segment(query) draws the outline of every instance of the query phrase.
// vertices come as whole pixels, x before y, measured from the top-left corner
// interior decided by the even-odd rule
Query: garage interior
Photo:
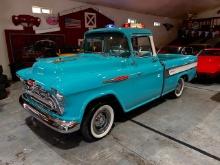
[[[97,164],[166,165],[220,165],[220,30],[220,0],[196,0],[187,2],[182,0],[121,0],[117,1],[99,0],[43,0],[22,0],[18,1],[8,0],[2,0],[0,7],[0,88],[0,165],[23,165],[54,164],[61,165],[72,164]],[[32,67],[39,58],[45,60],[52,58],[62,62],[62,58],[73,58],[83,51],[84,35],[88,30],[100,28],[119,28],[134,29],[145,28],[151,30],[157,54],[178,54],[184,57],[189,55],[198,58],[198,66],[202,57],[208,55],[208,60],[202,64],[204,70],[212,68],[212,71],[202,72],[197,68],[197,75],[189,82],[185,82],[184,92],[181,97],[174,99],[167,94],[143,105],[127,113],[123,113],[116,117],[112,130],[104,138],[91,142],[85,140],[80,131],[64,134],[57,132],[35,119],[20,105],[19,98],[23,92],[23,85],[18,76],[17,71],[27,68]],[[89,78],[86,83],[90,84],[93,78]],[[212,72],[215,65],[216,72]],[[72,88],[80,88],[80,85]],[[135,84],[130,86],[134,89]],[[211,60],[215,62],[208,64]]]

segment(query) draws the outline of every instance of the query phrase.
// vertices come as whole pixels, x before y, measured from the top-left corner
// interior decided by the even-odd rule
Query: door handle
[[[135,72],[137,73],[133,73],[132,76],[141,76],[142,74],[142,72]]]

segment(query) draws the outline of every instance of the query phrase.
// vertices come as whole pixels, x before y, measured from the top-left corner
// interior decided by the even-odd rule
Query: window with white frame
[[[149,36],[134,36],[131,38],[133,49],[138,57],[150,56],[154,55],[153,54],[151,43]]]
[[[160,26],[160,22],[154,22],[154,26],[158,26],[156,27]]]
[[[37,14],[52,14],[52,10],[47,8],[36,6],[32,6],[32,13]]]
[[[137,20],[135,19],[128,18],[128,23],[137,23]]]

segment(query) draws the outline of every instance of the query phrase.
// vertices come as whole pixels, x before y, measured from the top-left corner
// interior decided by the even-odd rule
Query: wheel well
[[[89,110],[95,106],[100,103],[107,103],[112,106],[115,113],[118,114],[124,113],[123,109],[117,98],[114,95],[110,94],[108,95],[102,96],[93,100],[88,103],[85,109],[84,115],[83,118],[84,118],[86,114],[87,114]]]
[[[188,80],[188,75],[184,74],[186,75],[182,75],[181,78],[183,78],[185,82],[188,82],[189,78]]]

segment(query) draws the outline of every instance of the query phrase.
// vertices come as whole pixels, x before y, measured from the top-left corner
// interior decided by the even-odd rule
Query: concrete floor
[[[199,84],[188,84],[182,97],[178,99],[172,99],[166,98],[160,99],[133,112],[124,116],[121,120],[117,122],[111,133],[105,138],[99,141],[92,143],[88,143],[82,140],[81,136],[78,132],[68,135],[59,134],[40,124],[37,128],[31,124],[28,113],[23,110],[18,103],[18,98],[21,91],[21,83],[15,83],[9,89],[11,92],[8,98],[0,101],[0,165],[5,165],[14,164],[18,165],[23,164],[28,165],[32,164],[37,165],[48,164],[58,165],[75,164],[91,164],[102,165],[115,164],[162,165],[191,165],[195,164],[200,165],[215,165],[220,164],[220,84],[214,84],[205,85]]]

